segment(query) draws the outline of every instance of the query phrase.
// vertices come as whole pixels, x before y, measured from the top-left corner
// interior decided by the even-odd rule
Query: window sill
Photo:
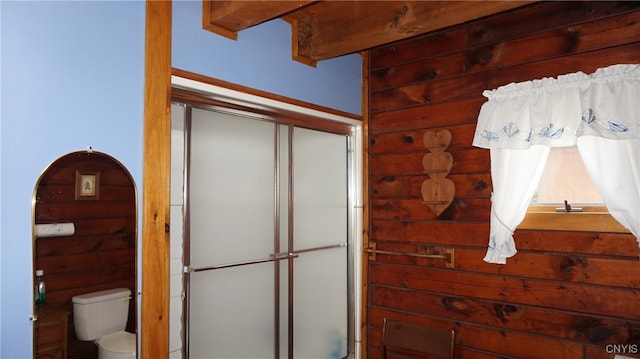
[[[629,231],[618,222],[608,213],[604,207],[587,207],[583,208],[583,212],[555,212],[556,206],[531,206],[528,211],[523,221],[517,228],[522,229],[552,230],[569,231],[603,232],[618,233],[629,233]]]

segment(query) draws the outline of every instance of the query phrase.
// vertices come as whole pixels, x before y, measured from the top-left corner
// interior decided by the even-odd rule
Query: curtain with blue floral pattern
[[[491,149],[491,170],[493,186],[489,245],[484,261],[502,264],[516,253],[513,231],[524,219],[531,198],[539,182],[550,148],[576,146],[592,181],[600,193],[611,215],[640,240],[640,64],[623,64],[602,68],[589,75],[581,72],[506,85],[482,94],[489,99],[481,108],[473,142],[474,146]]]

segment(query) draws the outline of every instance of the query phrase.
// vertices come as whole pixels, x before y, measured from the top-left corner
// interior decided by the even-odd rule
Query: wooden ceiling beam
[[[358,52],[480,18],[526,5],[537,1],[522,0],[510,1],[415,1],[393,0],[381,1],[347,0],[305,1],[291,0],[277,1],[263,0],[203,0],[203,27],[217,34],[236,40],[239,31],[272,19],[281,18],[289,22],[292,27],[292,58],[312,66],[318,61]]]
[[[239,1],[223,1],[203,0],[203,28],[236,41],[238,32],[247,28],[284,15],[300,8],[317,1],[296,1],[292,0],[284,1],[273,1],[265,0],[251,1],[247,0]]]
[[[293,57],[305,63],[313,64],[314,62],[360,51],[419,35],[526,5],[536,1],[322,1],[282,17],[293,25]]]

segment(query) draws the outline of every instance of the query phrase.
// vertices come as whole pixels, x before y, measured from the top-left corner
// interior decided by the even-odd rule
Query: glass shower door
[[[235,115],[197,109],[193,109],[191,119],[189,173],[189,238],[190,268],[194,271],[189,277],[189,357],[193,359],[226,358],[258,358],[271,357],[275,349],[274,285],[275,279],[275,267],[273,262],[275,201],[274,196],[275,124]]]
[[[292,139],[293,164],[292,168],[293,186],[292,197],[293,225],[292,252],[300,256],[294,261],[292,277],[293,297],[293,358],[346,358],[348,351],[348,276],[350,272],[348,264],[348,142],[348,136],[294,127]]]
[[[188,179],[185,263],[187,294],[187,355],[191,359],[274,358],[346,358],[349,353],[350,277],[352,269],[349,252],[348,136],[275,123],[247,116],[193,108],[188,123]]]

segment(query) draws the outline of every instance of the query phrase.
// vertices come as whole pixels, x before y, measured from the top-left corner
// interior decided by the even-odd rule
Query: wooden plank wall
[[[75,224],[75,234],[71,236],[40,238],[35,240],[34,269],[43,269],[47,292],[47,306],[62,307],[72,313],[73,306],[71,299],[76,295],[107,289],[125,287],[133,291],[127,330],[132,332],[136,331],[135,301],[136,297],[136,190],[132,179],[127,171],[116,161],[110,157],[98,153],[76,152],[64,156],[54,162],[41,177],[36,193],[34,214],[36,224],[71,222]],[[99,195],[97,200],[75,200],[75,179],[76,171],[99,171]],[[97,354],[96,344],[79,342],[75,335],[72,315],[70,315],[69,332],[69,358],[91,358]]]
[[[370,242],[379,250],[420,253],[426,245],[455,248],[455,269],[446,268],[442,260],[378,254],[368,264],[367,350],[369,358],[378,358],[383,317],[457,330],[456,358],[608,358],[605,346],[632,344],[640,351],[640,266],[638,244],[631,234],[518,230],[514,234],[519,253],[505,265],[488,264],[482,261],[488,240],[491,184],[489,151],[471,146],[477,116],[484,99],[481,92],[506,84],[579,71],[591,73],[598,68],[618,63],[640,63],[640,2],[542,2],[403,42],[373,49],[370,53]],[[425,132],[449,129],[453,138],[448,151],[453,155],[454,165],[448,177],[457,185],[453,204],[438,217],[423,202],[420,191],[421,183],[429,177],[423,172],[422,157],[427,153],[422,140]]]

